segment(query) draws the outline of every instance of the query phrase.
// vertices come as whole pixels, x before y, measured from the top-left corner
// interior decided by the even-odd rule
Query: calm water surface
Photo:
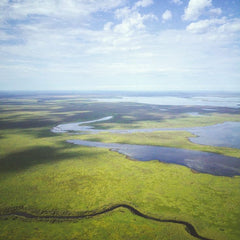
[[[189,138],[189,140],[193,142],[198,144],[215,146],[224,147],[239,148],[240,150],[240,122],[225,122],[225,123],[213,125],[211,126],[201,127],[191,128],[187,130],[198,137]]]
[[[159,161],[168,163],[172,163],[186,166],[199,172],[204,173],[208,173],[214,175],[225,176],[229,176],[240,175],[240,159],[217,154],[198,151],[189,150],[181,149],[166,147],[153,146],[125,144],[108,143],[96,142],[80,140],[68,140],[67,142],[79,145],[93,147],[107,148],[125,155],[131,158],[141,161],[159,160]]]
[[[222,176],[229,176],[240,175],[240,156],[237,158],[211,153],[190,150],[156,146],[138,145],[122,144],[97,142],[78,140],[68,140],[67,142],[84,146],[108,148],[118,152],[136,160],[144,161],[157,160],[168,163],[173,163],[186,166],[199,172]],[[61,124],[53,128],[51,131],[55,133],[62,133],[66,132],[73,133],[85,132],[92,133],[107,132],[123,134],[127,133],[142,132],[167,131],[167,130],[182,131],[189,131],[198,137],[190,138],[189,140],[195,143],[216,146],[223,146],[227,147],[240,148],[240,122],[227,122],[210,126],[189,128],[164,128],[117,130],[97,130],[90,126],[86,126],[85,124],[102,121],[106,121],[112,118],[112,116],[108,116],[103,118],[95,120],[84,122]]]
[[[205,145],[225,147],[238,148],[240,149],[240,122],[227,122],[220,124],[213,125],[204,127],[180,128],[160,128],[138,129],[111,130],[101,130],[95,129],[91,126],[86,126],[82,125],[101,121],[106,121],[112,118],[112,115],[107,117],[96,120],[84,122],[61,124],[53,128],[51,131],[55,133],[74,132],[82,132],[97,133],[106,132],[122,134],[130,133],[143,132],[166,131],[187,131],[197,136],[198,137],[193,137],[188,139],[195,143]]]

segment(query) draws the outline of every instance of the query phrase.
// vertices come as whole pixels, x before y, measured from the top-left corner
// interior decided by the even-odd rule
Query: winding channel
[[[210,239],[199,235],[194,227],[191,223],[185,221],[170,219],[162,219],[150,216],[143,213],[131,206],[126,204],[117,204],[105,209],[87,214],[82,215],[56,216],[52,215],[44,216],[40,215],[36,215],[25,212],[17,211],[10,213],[5,214],[1,214],[0,217],[6,217],[11,216],[22,217],[30,219],[33,219],[47,221],[51,219],[56,220],[60,219],[63,220],[86,219],[107,213],[119,208],[124,208],[129,210],[133,214],[143,218],[159,222],[170,223],[172,223],[184,225],[187,232],[194,237],[203,240],[212,240]]]
[[[240,122],[226,122],[208,126],[198,127],[169,128],[156,128],[134,129],[96,129],[92,126],[86,126],[85,124],[93,123],[98,122],[105,121],[109,120],[113,118],[113,116],[108,116],[103,118],[95,120],[83,122],[69,123],[57,125],[50,130],[54,133],[64,133],[68,132],[70,133],[85,132],[93,134],[104,132],[123,134],[132,133],[136,133],[140,132],[140,133],[160,131],[187,131],[195,135],[197,137],[190,137],[189,140],[194,143],[198,144],[214,146],[221,147],[240,148]]]
[[[227,156],[215,153],[206,152],[177,148],[146,145],[123,144],[113,143],[107,143],[90,141],[78,140],[67,140],[68,143],[91,147],[107,148],[129,157],[129,158],[141,161],[147,161],[156,160],[167,163],[172,163],[185,166],[201,173],[205,173],[220,176],[225,176],[232,177],[240,174],[240,158]],[[169,131],[188,131],[199,136],[194,138],[190,138],[189,140],[201,145],[205,140],[208,145],[213,146],[220,144],[219,146],[238,146],[240,149],[240,122],[227,122],[210,126],[190,128],[161,128],[139,129],[109,130],[101,130],[95,129],[91,126],[85,125],[91,123],[110,120],[113,116],[109,116],[100,119],[84,122],[61,124],[53,128],[51,131],[55,133],[62,133],[77,134],[86,132],[92,134],[104,132],[116,133],[120,134],[140,132]]]

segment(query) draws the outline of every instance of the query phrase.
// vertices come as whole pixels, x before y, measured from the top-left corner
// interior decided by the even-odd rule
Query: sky
[[[0,0],[0,90],[114,90],[137,91],[162,91],[171,90],[190,91],[194,90],[240,91],[240,0],[77,0]]]

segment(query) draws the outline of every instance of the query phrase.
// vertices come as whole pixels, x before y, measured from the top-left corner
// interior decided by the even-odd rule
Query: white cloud
[[[145,29],[145,25],[144,22],[148,20],[157,20],[157,17],[153,14],[142,14],[134,7],[132,8],[126,7],[118,9],[115,12],[115,18],[122,21],[121,22],[121,23],[115,25],[114,28],[114,32],[120,33],[131,34],[135,31],[137,30],[141,30]],[[138,3],[142,1],[137,2]]]
[[[115,17],[118,19],[123,19],[128,17],[132,14],[133,10],[128,7],[124,7],[124,8],[117,9],[115,12]]]
[[[134,6],[134,8],[142,7],[146,7],[153,4],[153,0],[141,0],[137,2],[136,2]]]
[[[235,18],[237,19],[233,19],[228,21],[219,27],[219,31],[222,32],[231,33],[235,33],[240,32],[240,18]]]
[[[5,0],[1,1],[0,8],[0,14],[2,19],[6,18],[9,19],[23,19],[31,15],[45,16],[50,17],[63,17],[67,18],[80,17],[85,17],[95,12],[100,11],[107,11],[115,8],[122,5],[126,0],[100,0],[102,1],[94,0],[90,1],[80,0],[63,0],[55,1],[41,0],[37,0],[31,1],[33,0],[9,1]]]
[[[210,9],[209,12],[212,14],[217,15],[221,15],[222,13],[222,12],[221,8],[212,8],[214,9]]]
[[[15,37],[9,34],[8,34],[5,32],[1,30],[0,31],[0,41],[6,41],[11,39],[15,39]]]
[[[201,20],[197,22],[194,22],[188,25],[186,29],[190,32],[196,33],[200,33],[207,32],[212,30],[216,30],[216,28],[225,23],[226,23],[226,19],[224,18],[220,19],[211,19]]]
[[[164,22],[169,20],[172,19],[172,14],[170,10],[166,10],[162,15],[162,19]]]
[[[12,46],[4,47],[5,55],[2,54],[3,50],[1,48],[0,67],[3,58],[7,69],[2,69],[0,74],[8,79],[13,79],[17,76],[22,81],[29,81],[29,85],[33,88],[45,86],[49,88],[50,82],[54,88],[56,87],[70,89],[73,85],[76,89],[89,88],[104,88],[111,85],[111,88],[116,88],[116,84],[129,87],[130,84],[133,90],[137,84],[141,89],[155,90],[160,86],[164,86],[168,88],[180,87],[179,82],[183,85],[193,89],[196,85],[200,88],[208,86],[213,78],[221,82],[229,78],[233,79],[237,79],[235,67],[240,60],[239,49],[229,49],[227,46],[231,45],[234,40],[233,36],[223,39],[219,36],[217,41],[207,34],[197,35],[189,33],[183,30],[169,30],[153,34],[147,33],[137,32],[133,35],[117,34],[112,30],[106,31],[87,30],[83,29],[48,30],[39,25],[31,29],[22,27],[26,33],[25,35],[28,39],[27,44],[20,46]],[[28,62],[22,62],[18,60],[21,59],[28,59]],[[38,79],[35,83],[33,79]],[[66,81],[65,85],[61,84]]]
[[[186,29],[187,29],[187,31],[194,33],[210,33],[208,32],[215,33],[217,37],[220,33],[222,37],[223,35],[221,34],[226,34],[238,32],[240,31],[240,19],[228,19],[224,17],[223,18],[217,19],[218,18],[213,19],[199,20],[201,21],[194,22],[188,25]]]
[[[113,26],[113,22],[107,22],[104,26],[104,31],[108,31],[111,30],[112,26]]]
[[[144,21],[153,19],[152,20],[156,19],[156,16],[152,14],[146,14],[142,15],[138,12],[134,11],[135,12],[131,12],[129,15],[124,16],[122,22],[114,27],[114,31],[120,33],[125,33],[127,34],[132,33],[136,30],[140,30],[145,28],[145,26]],[[125,15],[125,13],[123,14]]]
[[[203,87],[212,77],[222,79],[235,76],[228,73],[239,61],[239,53],[234,53],[233,49],[226,48],[226,46],[231,45],[235,38],[220,32],[219,33],[217,40],[207,33],[200,35],[191,34],[182,30],[169,30],[154,34],[144,33],[136,31],[134,35],[117,34],[113,30],[105,31],[88,30],[82,29],[46,30],[43,26],[39,25],[31,28],[26,28],[23,24],[22,29],[28,39],[26,45],[4,47],[5,55],[1,54],[8,69],[3,71],[11,71],[20,76],[35,78],[44,74],[45,81],[50,81],[51,78],[58,79],[72,79],[67,82],[70,84],[74,82],[75,86],[80,82],[87,78],[89,86],[94,83],[92,86],[98,86],[102,82],[108,81],[114,85],[111,79],[118,79],[123,84],[128,85],[129,78],[139,78],[144,82],[145,77],[151,79],[153,89],[160,83],[165,84],[164,79],[174,79],[172,86],[180,81],[184,84],[188,83],[192,87],[199,80]],[[232,22],[228,24],[220,19],[225,27],[237,28],[239,21]],[[30,59],[27,63],[17,61],[12,59],[21,59]],[[211,75],[211,71],[215,73],[215,76]],[[27,70],[30,75],[25,75]],[[206,80],[201,80],[200,76]],[[221,34],[226,37],[223,39]],[[157,77],[152,78],[152,75]]]
[[[187,9],[186,7],[184,12],[183,19],[184,20],[196,20],[202,15],[206,8],[208,8],[212,6],[212,0],[190,0],[188,4]]]
[[[146,10],[140,12],[140,8],[121,6],[124,1],[70,0],[58,0],[59,6],[53,1],[38,0],[34,1],[21,0],[25,8],[19,6],[21,1],[15,1],[14,10],[11,4],[9,18],[14,18],[14,12],[16,19],[25,19],[25,21],[13,21],[17,24],[6,25],[7,32],[2,28],[0,32],[0,39],[7,41],[11,39],[7,44],[0,44],[0,59],[1,89],[21,88],[28,85],[30,89],[45,87],[45,89],[53,88],[68,89],[99,88],[104,89],[119,86],[128,88],[130,84],[133,90],[137,85],[142,89],[158,90],[160,86],[185,88],[208,87],[214,81],[212,88],[216,90],[216,82],[225,83],[226,79],[230,79],[233,87],[239,86],[239,76],[240,49],[238,43],[240,27],[240,19],[219,18],[197,21],[188,25],[187,30],[164,30],[148,31],[148,21],[157,17]],[[111,10],[115,13],[114,18],[110,18],[108,13],[105,20],[95,25],[96,17],[92,13]],[[28,21],[27,16],[34,13],[41,14],[33,21]],[[116,2],[122,7],[116,10]],[[82,4],[82,9],[73,9]],[[57,25],[53,23],[57,17]],[[45,9],[48,3],[50,8]],[[32,10],[26,7],[33,6]],[[208,10],[215,9],[209,6]],[[8,14],[4,13],[5,19]],[[61,9],[64,5],[65,9]],[[88,17],[92,14],[92,18]]]
[[[181,5],[183,2],[180,0],[172,0],[172,2],[178,5]]]

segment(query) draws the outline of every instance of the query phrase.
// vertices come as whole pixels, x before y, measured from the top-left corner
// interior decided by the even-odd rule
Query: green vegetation
[[[16,209],[32,213],[45,215],[50,213],[56,215],[67,214],[71,215],[105,208],[114,204],[123,203],[131,205],[148,215],[161,218],[183,220],[192,223],[199,234],[205,237],[221,240],[233,239],[239,239],[240,211],[239,205],[240,193],[240,177],[218,177],[206,174],[196,174],[186,167],[172,164],[166,164],[155,161],[146,162],[132,161],[117,153],[104,149],[83,147],[69,144],[64,141],[70,138],[68,134],[54,134],[50,132],[51,127],[63,122],[91,120],[102,116],[103,111],[107,115],[115,114],[117,105],[95,104],[71,99],[51,100],[45,102],[18,100],[19,107],[14,103],[1,106],[2,113],[0,123],[3,123],[0,133],[0,214],[7,213],[12,209]],[[17,219],[13,217],[0,218],[0,239],[8,240],[13,239],[115,239],[195,239],[186,232],[183,226],[176,224],[154,222],[134,215],[125,209],[120,209],[92,218],[75,221],[59,222],[54,221],[44,222],[35,220]],[[110,134],[88,135],[80,136],[83,138],[113,142],[144,143],[164,145],[171,144],[181,147],[202,150],[210,148],[186,142],[187,133],[183,132],[176,138],[176,132],[157,133],[125,135]],[[119,104],[121,115],[116,115],[116,119],[123,122],[125,111],[129,113],[129,105]],[[139,105],[147,117],[152,110],[145,106]],[[223,154],[229,150],[221,148]],[[235,118],[238,114],[228,114]],[[227,154],[233,154],[230,149]]]

